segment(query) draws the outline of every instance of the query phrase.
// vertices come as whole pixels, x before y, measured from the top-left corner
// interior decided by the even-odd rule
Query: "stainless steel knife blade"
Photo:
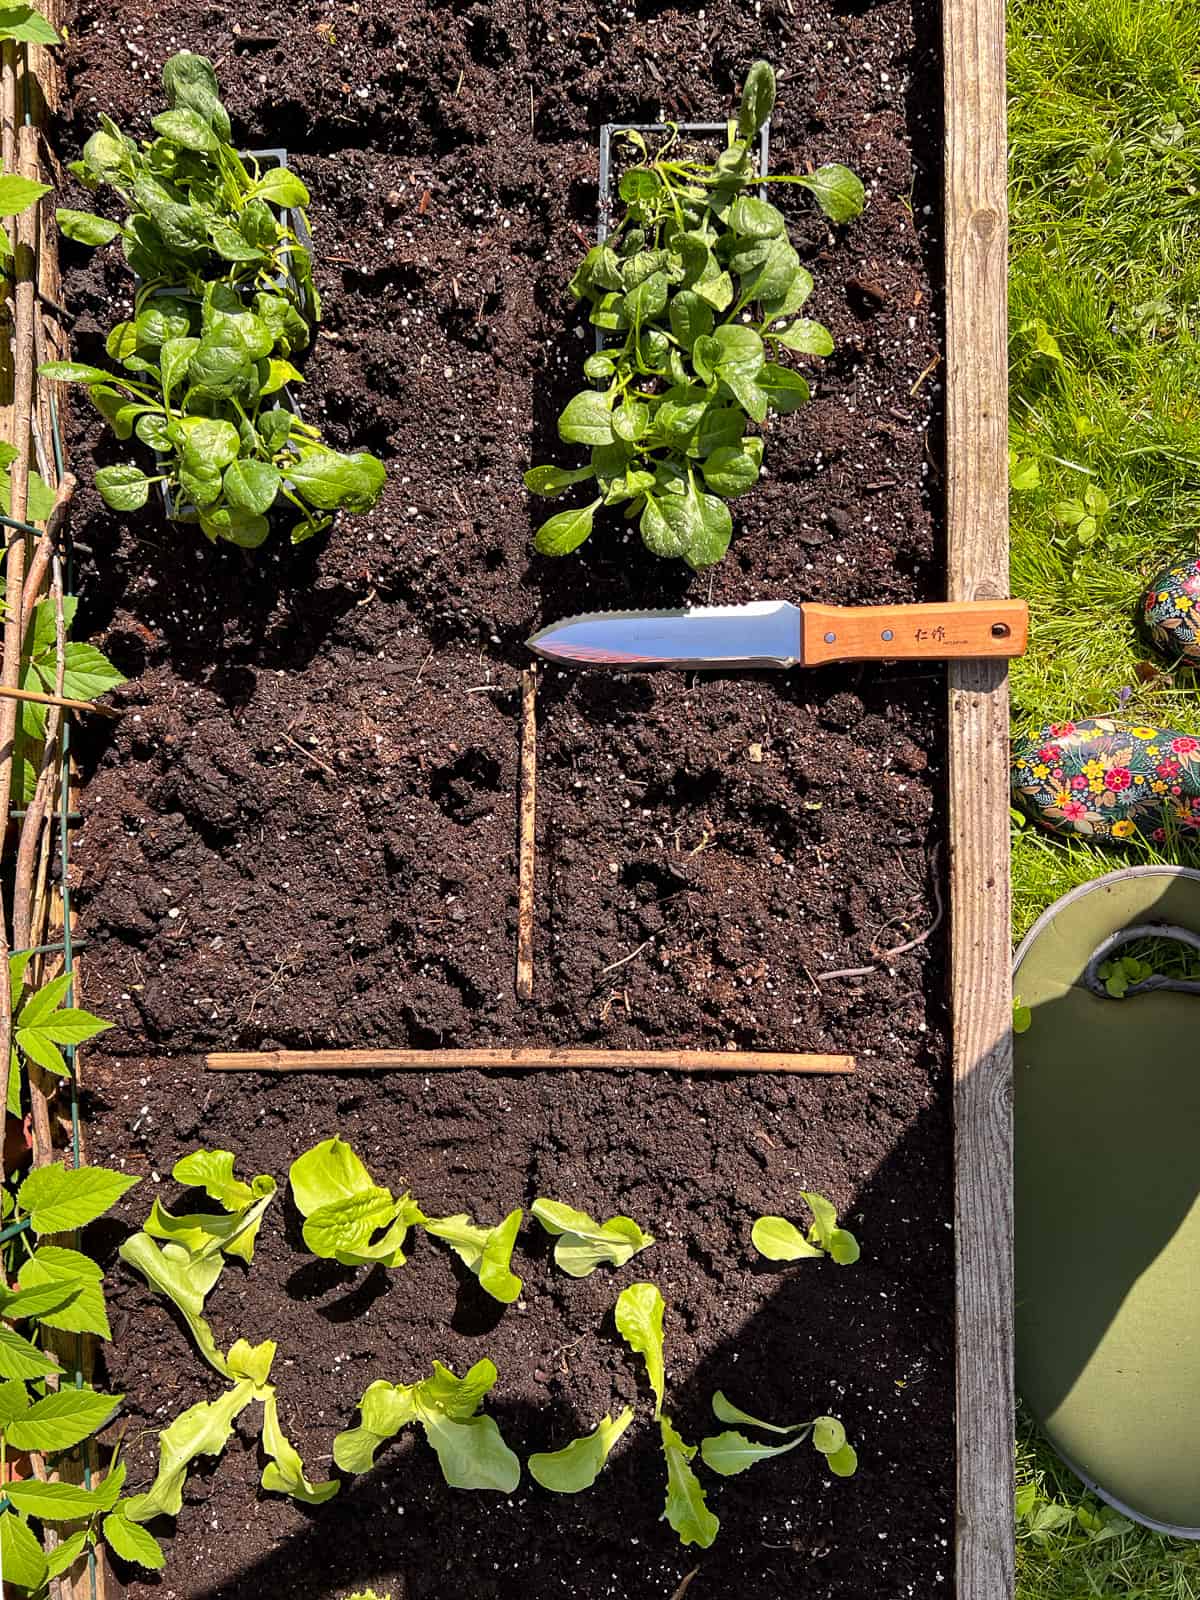
[[[664,667],[721,671],[754,668],[811,667],[838,661],[1006,658],[1023,654],[1027,640],[1028,608],[1024,600],[994,600],[847,606],[769,601],[668,610],[619,610],[576,615],[542,629],[526,642],[540,656],[565,665],[623,669]]]
[[[688,669],[790,668],[802,660],[800,607],[781,600],[658,611],[614,611],[579,614],[546,627],[530,637],[527,644],[542,657],[563,664],[642,669],[655,666]]]

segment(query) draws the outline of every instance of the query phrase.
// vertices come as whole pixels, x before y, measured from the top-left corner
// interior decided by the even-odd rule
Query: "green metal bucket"
[[[1118,1001],[1106,995],[1095,969],[1132,937],[1177,937],[1200,948],[1200,872],[1170,867],[1138,867],[1106,875],[1061,898],[1039,920],[1016,952],[1014,989],[1033,1015],[1030,1029],[1016,1037],[1014,1074],[1016,1347],[1018,1388],[1058,1455],[1100,1496],[1130,1518],[1167,1534],[1200,1540],[1200,1012],[1200,985],[1156,979]]]

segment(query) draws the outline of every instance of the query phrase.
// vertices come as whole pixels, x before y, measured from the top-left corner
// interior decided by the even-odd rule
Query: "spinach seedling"
[[[737,1475],[760,1461],[787,1453],[809,1440],[834,1476],[847,1477],[853,1475],[857,1466],[857,1453],[847,1441],[844,1426],[837,1418],[821,1416],[797,1424],[777,1425],[756,1418],[732,1405],[720,1390],[712,1398],[712,1410],[719,1421],[744,1424],[777,1435],[796,1435],[788,1443],[774,1446],[755,1442],[736,1429],[703,1439],[700,1449],[705,1464],[722,1476]]]
[[[134,463],[120,463],[98,471],[96,485],[109,507],[126,513],[145,506],[152,485],[163,484],[177,521],[198,522],[206,537],[254,549],[268,537],[272,512],[292,518],[291,539],[298,543],[329,527],[335,511],[369,511],[381,494],[386,472],[374,455],[333,451],[293,412],[286,385],[304,382],[290,358],[307,346],[320,311],[308,248],[299,237],[309,193],[288,169],[262,167],[235,151],[212,65],[203,57],[182,51],[167,62],[162,76],[170,108],[152,120],[157,138],[141,146],[105,117],[72,170],[89,186],[113,188],[131,207],[123,224],[74,210],[57,213],[64,233],[91,246],[120,237],[127,262],[140,279],[132,318],[113,327],[105,345],[118,373],[77,362],[45,362],[42,375],[83,385],[120,440],[134,435],[159,458],[160,471],[151,475]]]
[[[410,1227],[424,1218],[408,1192],[395,1199],[387,1188],[375,1184],[365,1166],[349,1145],[336,1136],[321,1142],[293,1162],[288,1175],[293,1198],[304,1219],[303,1241],[315,1255],[351,1266],[379,1264],[389,1268],[401,1267],[406,1259],[403,1247]]]
[[[531,1476],[543,1487],[553,1492],[574,1494],[590,1488],[603,1468],[613,1447],[631,1423],[634,1413],[632,1407],[625,1407],[615,1421],[607,1414],[592,1432],[576,1438],[558,1451],[530,1455],[527,1463]]]
[[[801,1191],[801,1196],[808,1205],[814,1218],[806,1236],[790,1222],[779,1216],[764,1216],[757,1219],[752,1227],[752,1241],[758,1252],[769,1260],[786,1261],[827,1255],[839,1265],[846,1266],[858,1261],[860,1254],[858,1242],[852,1234],[838,1226],[836,1211],[831,1202],[815,1192]]]
[[[548,1232],[558,1237],[553,1253],[556,1264],[571,1277],[588,1277],[599,1263],[623,1266],[636,1254],[654,1244],[655,1240],[628,1217],[615,1216],[600,1224],[587,1214],[559,1202],[539,1198],[531,1205],[532,1214]]]
[[[85,212],[59,210],[57,217],[61,231],[77,242],[96,247],[120,236],[125,258],[142,281],[141,302],[165,285],[201,297],[208,283],[219,278],[242,291],[282,290],[309,322],[318,320],[320,308],[312,277],[311,255],[291,219],[307,230],[304,208],[310,203],[307,188],[295,173],[242,156],[230,142],[230,122],[211,62],[201,55],[184,50],[169,58],[162,71],[168,109],[151,119],[156,138],[140,145],[105,115],[70,170],[89,189],[111,188],[129,208],[122,224]]]
[[[584,361],[584,375],[598,386],[575,394],[557,420],[560,440],[589,447],[589,463],[580,467],[534,466],[524,477],[529,492],[550,498],[579,483],[594,486],[590,503],[552,516],[538,529],[534,547],[544,555],[565,555],[589,537],[597,509],[623,505],[651,552],[702,568],[723,558],[733,523],[727,502],[754,488],[762,466],[763,438],[746,430],[766,423],[769,412],[790,413],[809,400],[809,384],[801,372],[777,359],[786,352],[819,357],[832,353],[834,343],[824,326],[799,315],[814,284],[790,242],[784,214],[749,191],[763,182],[796,184],[809,190],[826,216],[843,223],[861,212],[865,194],[860,180],[845,167],[830,164],[809,175],[757,176],[750,147],[775,103],[775,79],[770,65],[758,61],[747,76],[737,119],[729,124],[728,147],[709,165],[681,151],[675,126],[653,153],[636,130],[625,133],[639,160],[622,175],[618,191],[625,208],[606,240],[588,251],[568,287],[611,342]]]
[[[446,1484],[455,1488],[492,1490],[511,1494],[520,1480],[520,1462],[504,1441],[494,1419],[479,1413],[479,1407],[498,1379],[495,1364],[486,1358],[474,1364],[462,1379],[435,1359],[433,1376],[412,1384],[392,1384],[379,1379],[368,1387],[359,1403],[361,1424],[334,1437],[333,1460],[344,1471],[355,1473],[370,1470],[379,1447],[411,1421],[419,1424],[437,1455]]]

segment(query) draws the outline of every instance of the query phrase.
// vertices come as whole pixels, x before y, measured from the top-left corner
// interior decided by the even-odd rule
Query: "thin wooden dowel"
[[[26,690],[14,686],[0,684],[0,698],[36,703],[49,706],[96,714],[111,719],[119,719],[123,713],[113,707],[83,700]]]
[[[385,1049],[283,1050],[212,1053],[205,1058],[209,1071],[305,1072],[414,1071],[488,1069],[518,1071],[549,1069],[650,1070],[682,1072],[818,1074],[846,1074],[854,1071],[855,1057],[846,1055],[767,1052],[684,1050],[619,1050],[550,1047],[544,1048]]]
[[[536,826],[536,668],[530,667],[522,674],[519,839],[519,899],[516,974],[516,991],[519,998],[530,999],[533,993],[533,962]]]

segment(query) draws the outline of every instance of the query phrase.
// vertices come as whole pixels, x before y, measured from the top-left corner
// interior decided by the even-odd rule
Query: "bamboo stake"
[[[521,999],[531,999],[533,992],[534,898],[535,894],[536,808],[536,668],[531,666],[522,672],[522,703],[521,720],[519,898],[516,975],[516,993]]]
[[[12,923],[14,948],[28,948],[32,942],[31,912],[37,847],[59,763],[62,713],[56,706],[48,713],[42,764],[34,796],[26,810],[21,829],[14,878],[13,918]],[[34,1137],[33,1164],[38,1167],[48,1164],[53,1157],[53,1140],[48,1103],[55,1090],[51,1076],[31,1061],[28,1065]],[[56,628],[56,688],[60,697],[65,673],[66,632],[61,562],[56,558],[53,564],[52,590]]]
[[[548,1047],[544,1048],[418,1049],[342,1049],[311,1051],[280,1050],[214,1053],[206,1057],[207,1071],[303,1072],[408,1070],[413,1071],[489,1069],[516,1071],[551,1069],[628,1070],[662,1070],[679,1072],[825,1074],[853,1073],[855,1058],[847,1055],[703,1050],[620,1050]]]
[[[30,563],[26,578],[26,586],[22,610],[22,639],[26,636],[67,511],[77,487],[77,480],[74,474],[66,472],[58,486],[54,503]]]
[[[122,711],[109,706],[87,701],[21,689],[0,683],[0,699],[36,703],[48,706],[96,714],[112,720],[120,719]]]
[[[16,219],[14,368],[12,442],[19,452],[12,463],[10,482],[10,512],[14,522],[26,521],[35,367],[34,341],[36,248],[39,206],[35,205]],[[21,663],[23,602],[26,561],[26,535],[18,533],[9,540],[6,563],[6,605],[0,687],[0,862],[6,846],[13,777]],[[9,944],[7,914],[0,910],[0,1043],[0,1109],[6,1105],[10,1073],[12,1010],[8,972]],[[15,59],[6,44],[3,54],[4,76],[0,97],[0,142],[6,146],[9,132],[6,117],[15,113],[16,95]],[[22,124],[17,136],[18,170],[21,176],[37,178],[37,130]],[[3,1154],[0,1140],[0,1181],[3,1177]]]

